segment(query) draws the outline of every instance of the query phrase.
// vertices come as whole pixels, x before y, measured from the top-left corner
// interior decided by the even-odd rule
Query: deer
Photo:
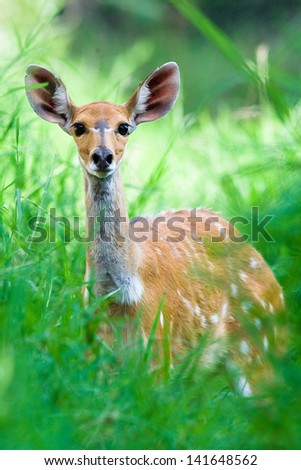
[[[257,250],[248,243],[238,242],[239,233],[233,225],[216,213],[202,208],[165,211],[154,217],[129,219],[124,194],[120,169],[128,139],[140,124],[155,121],[165,116],[173,107],[179,92],[180,81],[179,66],[174,62],[167,62],[147,76],[124,104],[118,105],[105,101],[96,101],[79,107],[73,103],[62,80],[42,66],[30,65],[26,70],[25,87],[28,101],[37,115],[44,120],[57,124],[74,139],[84,176],[87,233],[95,232],[86,253],[86,271],[83,285],[85,302],[89,302],[89,290],[86,285],[93,280],[93,294],[97,298],[111,294],[108,310],[109,323],[123,317],[128,328],[140,314],[142,335],[146,344],[154,323],[158,317],[156,332],[158,344],[162,343],[166,329],[170,339],[169,354],[172,360],[198,344],[199,339],[210,332],[210,340],[201,360],[206,368],[229,356],[229,363],[238,368],[238,387],[243,396],[251,396],[255,387],[252,376],[264,377],[270,376],[263,357],[265,352],[277,348],[281,341],[281,334],[273,324],[275,319],[284,311],[284,299],[282,289],[267,264]],[[112,341],[108,326],[99,329],[108,342]],[[96,231],[94,221],[100,218]]]

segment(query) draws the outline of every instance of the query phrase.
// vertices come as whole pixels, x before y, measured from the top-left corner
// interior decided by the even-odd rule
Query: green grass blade
[[[158,326],[161,314],[165,299],[165,294],[164,294],[161,299],[157,312],[157,313],[153,322],[148,340],[145,351],[144,356],[144,361],[145,365],[149,364],[151,353],[152,347],[155,341],[156,337],[156,333]]]
[[[189,0],[169,0],[186,19],[194,25],[211,43],[215,45],[220,52],[241,72],[245,74],[250,79],[253,81],[258,81],[258,76],[249,65],[238,48],[223,31],[219,28],[199,9]]]

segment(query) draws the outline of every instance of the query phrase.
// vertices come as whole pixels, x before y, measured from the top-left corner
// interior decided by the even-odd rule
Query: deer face
[[[128,136],[140,123],[153,121],[166,115],[172,107],[177,97],[179,86],[179,70],[177,64],[169,62],[156,70],[143,81],[129,100],[124,105],[117,105],[102,101],[95,102],[82,106],[75,106],[69,97],[63,82],[50,71],[37,65],[28,66],[25,82],[27,87],[26,92],[29,101],[34,110],[42,119],[59,124],[63,129],[73,137],[78,148],[80,162],[88,174],[101,178],[112,176],[121,163]]]
[[[70,123],[70,132],[74,139],[78,149],[80,162],[88,173],[98,177],[102,178],[112,175],[121,163],[128,136],[134,127],[131,123],[131,117],[126,107],[114,105],[106,102],[96,102],[85,106],[77,107]]]

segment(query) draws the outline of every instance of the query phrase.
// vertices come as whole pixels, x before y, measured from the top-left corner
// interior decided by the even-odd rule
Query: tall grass
[[[143,43],[132,48],[131,54],[121,51],[109,76],[103,77],[98,70],[90,71],[90,87],[84,86],[85,76],[76,82],[74,67],[80,68],[70,59],[71,66],[59,65],[55,45],[49,45],[49,30],[38,27],[24,37],[19,37],[14,55],[1,62],[0,177],[0,447],[10,449],[71,448],[98,449],[300,448],[301,425],[298,416],[301,410],[300,317],[301,279],[300,246],[301,218],[299,105],[289,109],[280,107],[281,93],[274,87],[272,101],[268,92],[270,82],[264,80],[255,63],[251,66],[252,76],[264,97],[264,104],[255,110],[246,107],[238,112],[224,106],[214,118],[204,109],[190,120],[184,117],[181,99],[171,115],[163,121],[139,128],[129,143],[123,173],[131,215],[182,206],[208,206],[228,217],[239,214],[250,216],[250,206],[259,206],[262,215],[274,214],[269,230],[276,242],[270,243],[261,240],[255,245],[264,255],[284,288],[292,334],[286,358],[272,360],[285,385],[267,390],[272,399],[258,405],[255,400],[241,397],[231,391],[228,378],[223,370],[216,374],[200,369],[198,358],[204,345],[189,354],[186,360],[167,374],[150,367],[151,345],[145,350],[139,342],[132,347],[119,341],[113,351],[103,344],[97,334],[100,319],[95,314],[96,305],[105,308],[105,301],[95,299],[91,306],[83,307],[80,294],[84,270],[85,246],[74,239],[71,225],[69,243],[65,242],[65,230],[57,224],[57,239],[53,242],[34,243],[27,239],[32,233],[28,225],[30,218],[38,215],[47,217],[46,229],[50,228],[49,209],[55,207],[57,216],[79,216],[84,221],[84,198],[82,177],[72,144],[60,129],[39,121],[28,107],[22,87],[24,70],[29,62],[42,62],[61,75],[79,100],[97,99],[100,88],[107,90],[107,99],[123,101],[128,86],[118,79],[126,76],[135,88],[141,78],[132,72],[143,63]],[[230,46],[230,41],[205,19],[200,23],[196,14],[194,23],[213,43],[223,45],[221,52],[239,66],[247,62]],[[180,10],[191,20],[193,11],[190,2],[172,2],[187,7]],[[48,53],[46,64],[43,44]]]

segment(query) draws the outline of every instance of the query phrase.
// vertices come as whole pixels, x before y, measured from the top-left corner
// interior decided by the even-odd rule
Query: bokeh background
[[[0,448],[188,449],[193,448],[300,448],[301,374],[300,356],[301,244],[300,130],[301,66],[301,3],[296,0],[182,0],[107,0],[22,0],[6,2],[1,0],[0,37],[1,50],[0,63]],[[175,108],[164,120],[139,126],[128,145],[122,171],[130,214],[155,213],[163,209],[204,206],[219,212],[228,218],[239,215],[252,219],[251,207],[259,207],[260,215],[274,215],[267,228],[275,241],[269,243],[261,237],[254,245],[262,253],[283,286],[288,310],[287,324],[290,331],[287,354],[281,359],[271,356],[283,385],[266,390],[271,399],[256,404],[231,392],[227,378],[200,370],[194,354],[169,376],[163,378],[148,366],[142,347],[125,351],[121,344],[113,351],[107,349],[96,335],[99,320],[94,313],[100,302],[83,308],[80,293],[84,271],[85,246],[74,239],[72,225],[68,231],[58,224],[55,242],[30,243],[29,218],[44,215],[49,229],[49,209],[55,207],[57,216],[80,217],[84,233],[84,200],[83,179],[73,142],[59,127],[41,121],[32,111],[25,97],[23,81],[27,64],[36,63],[47,67],[63,79],[74,102],[79,104],[100,99],[121,103],[131,95],[141,80],[158,66],[170,60],[177,61],[181,71],[181,92]]]

